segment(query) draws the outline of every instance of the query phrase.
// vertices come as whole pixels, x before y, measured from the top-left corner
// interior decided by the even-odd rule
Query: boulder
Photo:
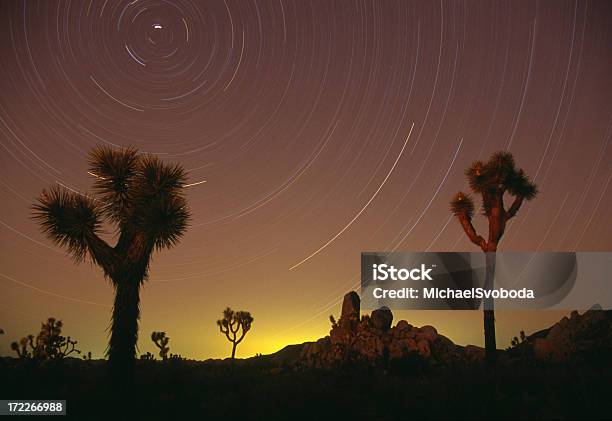
[[[410,338],[408,338],[404,341],[406,349],[409,353],[412,352],[417,352],[418,350],[417,343],[414,339]]]
[[[359,323],[360,309],[360,299],[357,293],[353,291],[351,291],[344,296],[341,316],[337,324],[330,332],[330,340],[332,345],[344,345],[348,344],[355,333]]]
[[[418,354],[422,357],[426,359],[430,357],[431,355],[431,350],[430,345],[428,341],[424,339],[420,339],[417,343]]]
[[[371,323],[374,328],[379,330],[383,332],[387,332],[390,328],[393,320],[393,315],[390,309],[386,308],[387,307],[382,307],[382,308],[375,310],[371,314]]]
[[[351,351],[358,356],[358,359],[362,359],[370,363],[375,363],[384,356],[385,349],[385,345],[381,336],[371,332],[365,331],[358,334],[351,346]]]
[[[343,300],[341,316],[339,322],[339,327],[353,331],[359,321],[360,313],[360,297],[355,291],[351,291],[345,295]]]
[[[395,341],[389,344],[389,358],[392,359],[399,359],[403,357],[405,352],[404,347],[401,341]]]
[[[411,354],[418,352],[417,344],[415,340],[411,338],[404,339],[395,339],[390,342],[388,347],[389,351],[389,359],[398,359],[403,358]]]
[[[437,330],[432,326],[427,325],[422,327],[417,331],[416,338],[418,340],[422,339],[426,339],[427,341],[432,342],[436,340],[438,335]]]
[[[398,336],[402,336],[402,334],[410,332],[413,326],[404,320],[400,320],[394,328],[394,332],[396,332]]]
[[[350,341],[354,333],[351,329],[344,327],[337,326],[333,328],[330,332],[330,340],[332,345],[343,344],[348,344]]]

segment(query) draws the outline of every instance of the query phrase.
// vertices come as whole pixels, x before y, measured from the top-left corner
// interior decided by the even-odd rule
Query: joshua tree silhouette
[[[166,332],[152,332],[151,338],[154,343],[159,349],[159,354],[162,360],[166,360],[169,349],[168,343],[170,338],[166,336]]]
[[[18,342],[16,341],[11,343],[11,349],[15,351],[19,357],[24,359],[29,358],[42,360],[53,359],[62,359],[73,353],[79,354],[82,352],[76,348],[78,341],[71,340],[71,336],[65,337],[61,335],[63,324],[61,320],[50,317],[46,322],[42,323],[40,332],[36,337],[29,335],[23,338]]]
[[[22,338],[19,342],[15,341],[11,343],[10,348],[16,352],[19,358],[23,359],[30,358],[34,358],[36,355],[36,346],[34,343],[34,336],[30,334],[30,335]]]
[[[247,332],[250,330],[253,319],[249,312],[243,311],[235,312],[228,307],[223,312],[223,319],[218,320],[217,323],[221,333],[223,333],[232,344],[232,351],[231,358],[233,363],[237,346],[244,338]],[[240,336],[238,334],[239,330],[241,330]]]
[[[492,288],[495,266],[495,255],[499,243],[504,233],[508,221],[517,214],[524,200],[532,200],[537,194],[537,187],[521,169],[517,169],[512,154],[507,152],[498,152],[493,154],[487,162],[475,161],[465,172],[471,190],[482,198],[483,215],[488,218],[488,240],[478,235],[472,223],[472,218],[474,210],[474,203],[469,195],[463,192],[458,192],[450,203],[452,212],[457,218],[471,242],[480,247],[482,251],[486,253],[486,267],[485,288]],[[489,363],[495,361],[496,350],[494,304],[492,299],[485,299],[484,306],[484,325],[486,358]],[[504,206],[504,197],[506,193],[514,197],[513,202],[507,210]]]
[[[186,229],[190,217],[183,191],[186,178],[184,169],[179,165],[167,165],[154,156],[140,155],[132,148],[117,150],[106,147],[97,147],[89,155],[89,174],[95,177],[94,188],[95,196],[74,193],[56,186],[44,191],[33,208],[34,215],[49,238],[59,245],[66,248],[77,263],[89,256],[94,263],[101,267],[106,278],[110,280],[115,290],[115,295],[108,355],[112,373],[117,377],[125,380],[131,376],[135,358],[138,330],[140,285],[147,279],[152,252],[176,245]],[[116,225],[118,236],[117,244],[113,248],[98,236],[104,222]]]
[[[71,340],[70,335],[66,338],[61,335],[63,324],[61,320],[50,317],[47,322],[42,324],[40,332],[36,339],[37,339],[38,352],[42,355],[43,358],[48,358],[52,359],[63,358],[73,352],[80,354],[80,350],[75,349],[75,345],[79,342]]]

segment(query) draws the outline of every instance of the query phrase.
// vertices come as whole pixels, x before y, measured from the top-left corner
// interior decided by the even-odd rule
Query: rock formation
[[[390,362],[414,359],[430,364],[477,363],[484,360],[484,349],[475,345],[459,346],[440,334],[431,326],[416,327],[403,320],[399,321],[392,327],[393,315],[390,309],[384,307],[373,311],[370,315],[360,315],[360,300],[357,293],[351,292],[344,296],[341,316],[337,323],[332,317],[332,328],[329,335],[315,342],[303,344],[297,363],[298,367],[311,368],[332,368],[348,363],[353,363],[371,366],[384,366]],[[517,359],[532,358],[553,362],[558,362],[583,358],[608,358],[612,353],[612,311],[592,310],[581,315],[575,311],[551,327],[528,336],[526,340],[516,347],[500,352],[499,364],[511,363]]]
[[[332,318],[332,328],[329,335],[315,342],[304,345],[299,360],[300,365],[312,368],[330,368],[347,363],[357,363],[373,366],[384,364],[391,361],[409,358],[417,358],[428,362],[443,363],[461,361],[478,361],[484,357],[484,349],[474,346],[462,347],[456,345],[447,338],[439,334],[433,326],[414,327],[403,319],[392,327],[393,317],[392,311],[385,307],[375,310],[369,315],[360,316],[360,299],[357,293],[353,291],[345,295],[343,302],[341,316],[337,323]]]
[[[576,358],[596,351],[612,352],[612,311],[590,310],[581,315],[577,311],[573,311],[569,317],[564,317],[549,329],[538,332],[528,337],[525,346],[533,352],[533,356],[537,359],[558,362]]]

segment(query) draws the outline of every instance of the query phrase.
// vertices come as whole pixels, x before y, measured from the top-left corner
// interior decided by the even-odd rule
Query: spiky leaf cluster
[[[151,338],[154,343],[159,349],[159,354],[161,358],[165,360],[169,351],[168,343],[170,338],[166,336],[166,332],[152,332]]]
[[[218,320],[217,323],[221,332],[225,334],[228,339],[232,342],[240,341],[251,328],[252,323],[254,319],[248,311],[239,311],[235,312],[229,307],[223,311],[223,319]],[[237,332],[242,328],[242,333],[239,339],[237,337]]]
[[[522,197],[527,200],[531,200],[536,196],[538,192],[537,187],[521,169],[515,172],[508,178],[507,183],[507,188],[508,192],[514,196],[518,197]]]
[[[249,312],[243,311],[238,311],[235,316],[235,317],[238,322],[242,327],[244,332],[246,332],[250,330],[252,323],[254,319],[250,314]]]
[[[102,203],[101,209],[104,213],[104,215],[114,222],[124,222],[129,215],[129,209],[133,199],[133,192],[130,188],[138,171],[139,159],[136,149],[130,148],[119,150],[103,147],[98,147],[91,152],[89,156],[89,173],[95,177],[94,190],[98,195]]]
[[[523,170],[517,169],[512,154],[508,152],[498,152],[493,154],[487,162],[476,161],[466,170],[466,174],[470,187],[473,192],[483,195],[483,196],[506,192],[506,191],[514,196],[519,196],[529,200],[533,198],[537,193],[537,188],[525,174]],[[487,210],[487,203],[484,203],[485,213]]]
[[[89,173],[95,177],[94,188],[95,198],[54,187],[42,194],[34,208],[34,217],[38,219],[48,237],[61,246],[66,247],[76,260],[81,261],[89,251],[95,262],[95,254],[91,248],[101,245],[94,240],[104,221],[117,224],[118,230],[136,232],[156,249],[169,248],[176,244],[185,231],[191,217],[183,193],[186,177],[185,172],[180,165],[167,165],[154,156],[140,155],[132,148],[117,150],[103,146],[94,149],[89,156]]]
[[[171,195],[163,196],[152,196],[149,201],[144,203],[139,207],[139,211],[135,213],[133,221],[134,225],[139,230],[147,233],[148,237],[154,239],[154,245],[156,249],[170,248],[178,243],[188,224],[189,218],[189,212],[185,198],[181,196],[175,196]]]
[[[456,216],[465,216],[470,219],[472,218],[474,210],[474,205],[473,201],[469,195],[462,192],[458,192],[450,202],[451,212]]]
[[[33,207],[33,217],[38,220],[45,234],[57,244],[66,248],[76,261],[82,261],[87,253],[88,246],[101,229],[101,211],[99,206],[93,198],[83,195],[71,192],[54,185],[50,190],[44,190],[37,203]]]

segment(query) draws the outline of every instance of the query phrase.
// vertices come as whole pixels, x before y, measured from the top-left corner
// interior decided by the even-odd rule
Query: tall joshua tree
[[[93,196],[71,192],[56,186],[44,191],[33,208],[35,217],[48,237],[57,244],[67,249],[77,263],[82,261],[88,256],[94,264],[100,266],[106,278],[110,280],[115,290],[115,296],[110,330],[111,334],[107,353],[112,372],[118,377],[127,377],[131,375],[135,357],[138,332],[140,286],[148,277],[150,260],[153,252],[176,245],[186,229],[190,216],[183,193],[186,177],[184,169],[179,165],[167,165],[154,156],[140,155],[132,148],[117,150],[106,147],[97,147],[89,154],[89,174],[95,177]],[[104,222],[113,225],[117,228],[118,239],[115,246],[111,246],[99,236]]]
[[[486,265],[485,288],[492,288],[495,268],[495,254],[509,220],[516,215],[524,201],[533,199],[537,193],[537,187],[521,169],[517,169],[512,154],[507,152],[498,152],[493,154],[487,162],[476,161],[465,171],[471,191],[482,198],[482,212],[488,221],[488,235],[487,240],[477,233],[472,223],[472,219],[474,211],[474,203],[470,195],[463,192],[458,192],[451,201],[451,211],[457,218],[470,241],[481,248],[486,254]],[[495,323],[493,299],[489,298],[484,301],[484,325],[486,358],[488,362],[494,362],[496,354]],[[506,194],[514,198],[509,208],[505,208],[504,201]]]
[[[253,319],[249,312],[243,311],[235,312],[228,307],[223,312],[223,319],[216,321],[221,333],[225,334],[226,338],[232,343],[232,350],[231,359],[233,364],[237,346],[244,338],[247,332],[250,330]]]

